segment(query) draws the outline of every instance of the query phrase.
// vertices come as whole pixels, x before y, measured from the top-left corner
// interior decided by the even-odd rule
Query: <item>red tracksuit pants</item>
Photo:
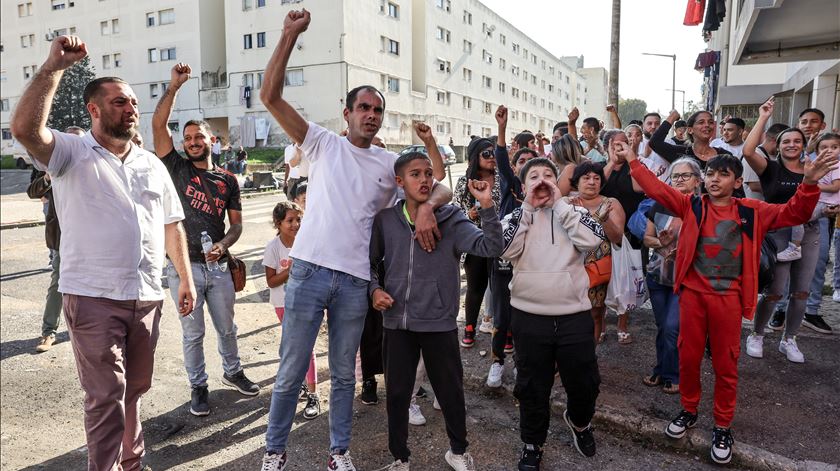
[[[715,376],[714,391],[714,419],[717,427],[729,428],[734,415],[738,378],[737,365],[740,352],[741,322],[742,305],[740,295],[709,295],[683,287],[680,293],[679,301],[680,309],[680,331],[678,339],[680,386],[682,408],[696,415],[701,395],[701,376],[700,369],[705,349],[707,337],[709,339]]]

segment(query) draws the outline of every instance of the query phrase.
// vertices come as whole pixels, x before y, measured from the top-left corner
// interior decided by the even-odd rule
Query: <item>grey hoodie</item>
[[[460,209],[451,205],[445,205],[435,211],[435,215],[442,238],[432,252],[425,252],[414,238],[414,233],[403,214],[404,201],[399,201],[395,206],[379,212],[374,219],[370,247],[371,273],[370,294],[380,287],[394,299],[393,307],[383,312],[383,324],[385,328],[423,332],[443,332],[455,330],[460,301],[460,257],[463,252],[482,257],[499,257],[503,248],[502,228],[494,207],[479,209],[483,231],[470,222]]]

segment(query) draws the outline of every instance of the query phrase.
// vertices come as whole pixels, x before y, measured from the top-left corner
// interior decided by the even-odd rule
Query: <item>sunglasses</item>
[[[673,173],[670,177],[672,181],[685,181],[695,176],[693,173]]]
[[[494,155],[493,151],[488,149],[481,152],[479,153],[480,157],[487,160],[494,159]]]

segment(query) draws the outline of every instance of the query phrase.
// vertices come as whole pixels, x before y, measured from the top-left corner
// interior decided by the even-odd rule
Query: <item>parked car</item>
[[[444,160],[444,164],[448,166],[456,164],[456,156],[454,150],[450,146],[446,145],[438,145],[438,149]],[[420,152],[424,154],[428,154],[425,145],[412,145],[405,148],[398,153],[401,155],[411,152]]]

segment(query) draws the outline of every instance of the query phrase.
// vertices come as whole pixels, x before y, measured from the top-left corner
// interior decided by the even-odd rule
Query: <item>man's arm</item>
[[[509,187],[513,184],[515,177],[510,161],[510,157],[507,151],[505,139],[507,122],[508,122],[508,110],[504,105],[500,105],[497,109],[495,116],[498,125],[497,140],[494,153],[496,161],[500,183],[504,183]]]
[[[283,32],[271,58],[265,69],[263,85],[260,90],[260,99],[281,126],[295,143],[301,144],[307,135],[308,124],[292,105],[283,98],[283,89],[287,65],[292,51],[299,35],[307,29],[310,22],[310,13],[304,9],[300,11],[293,10],[289,12],[285,19]]]
[[[576,124],[579,117],[579,110],[575,106],[570,112],[568,116],[568,125],[567,129],[568,133],[576,140],[578,140],[577,126]]]
[[[765,127],[772,114],[774,107],[774,98],[770,97],[759,109],[759,118],[748,135],[742,150],[742,156],[755,173],[759,176],[763,174],[767,167],[767,160],[759,153],[756,150],[761,141]]]
[[[606,111],[608,112],[614,128],[617,129],[622,129],[622,123],[616,108],[615,104],[610,104],[606,106]]]
[[[55,93],[65,69],[87,56],[87,49],[85,43],[75,36],[60,36],[52,42],[47,59],[32,79],[29,85],[24,91],[11,119],[10,130],[14,138],[23,145],[36,160],[45,166],[49,164],[50,159],[55,147],[55,139],[51,132],[47,129],[46,125]]]
[[[169,154],[174,148],[172,137],[168,124],[175,101],[176,96],[181,86],[190,78],[191,70],[190,66],[185,63],[177,63],[171,70],[171,78],[169,86],[160,99],[152,117],[153,143],[156,155],[160,158],[162,158]]]
[[[414,128],[416,133],[421,140],[423,142],[432,163],[433,173],[434,178],[438,181],[442,181],[446,176],[446,172],[444,163],[433,134],[430,127],[426,124],[421,122],[414,122]]]
[[[295,167],[301,164],[302,156],[303,153],[301,149],[296,145],[294,146],[293,147],[293,156],[290,160],[289,164],[291,167]]]
[[[691,199],[690,195],[684,195],[674,188],[660,180],[646,167],[639,161],[627,144],[620,142],[615,143],[617,155],[622,156],[626,159],[631,170],[631,178],[648,197],[653,199],[661,204],[667,209],[681,218],[687,209]]]
[[[179,313],[183,316],[190,314],[194,307],[194,301],[196,297],[196,292],[191,269],[188,262],[188,252],[185,232],[181,222],[176,222],[165,224],[165,249],[180,279],[180,283],[178,289],[178,297],[177,308]]]
[[[206,259],[209,262],[216,261],[233,245],[238,241],[242,233],[242,211],[229,209],[227,211],[229,222],[229,227],[224,237],[220,240],[214,243],[209,253],[207,254]]]
[[[670,163],[673,163],[680,155],[684,148],[667,143],[665,140],[672,126],[680,117],[679,113],[673,110],[660,125],[652,135],[648,143],[648,147],[654,151],[660,156]]]

